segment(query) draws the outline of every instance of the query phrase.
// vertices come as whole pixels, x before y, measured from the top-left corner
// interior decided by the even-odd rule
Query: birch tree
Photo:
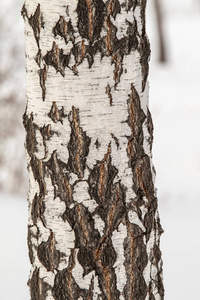
[[[29,177],[29,213],[28,236],[29,255],[32,266],[28,283],[32,300],[75,300],[79,299],[132,300],[163,299],[164,295],[162,280],[162,262],[159,244],[162,231],[158,214],[156,192],[154,185],[154,171],[151,159],[153,128],[151,116],[148,107],[148,63],[150,52],[149,42],[145,30],[145,14],[146,0],[27,0],[21,10],[25,21],[27,81],[27,104],[23,119],[26,135],[26,143]]]

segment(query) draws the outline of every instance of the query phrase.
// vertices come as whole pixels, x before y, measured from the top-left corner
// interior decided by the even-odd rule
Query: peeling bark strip
[[[162,280],[162,261],[160,247],[160,237],[162,229],[160,224],[151,157],[153,134],[153,125],[148,106],[148,63],[150,49],[145,27],[145,16],[146,0],[65,0],[55,1],[39,0],[35,1],[27,0],[24,5],[22,11],[26,26],[27,96],[27,106],[22,120],[26,131],[26,146],[30,185],[29,203],[28,246],[32,267],[29,282],[31,300],[131,300],[164,299],[164,290]]]

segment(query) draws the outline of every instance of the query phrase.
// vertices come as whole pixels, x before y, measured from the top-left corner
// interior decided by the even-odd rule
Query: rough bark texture
[[[28,237],[29,252],[32,268],[29,280],[31,299],[38,300],[51,299],[62,300],[92,299],[103,300],[131,300],[164,299],[162,279],[162,261],[159,246],[162,230],[158,216],[156,192],[154,185],[154,175],[151,159],[153,132],[152,120],[148,107],[148,62],[150,51],[149,44],[145,29],[145,11],[146,1],[122,0],[52,0],[50,5],[48,0],[30,0],[25,2],[22,11],[26,26],[27,88],[27,106],[24,116],[24,124],[26,131],[26,144],[30,184],[29,193],[29,214]]]

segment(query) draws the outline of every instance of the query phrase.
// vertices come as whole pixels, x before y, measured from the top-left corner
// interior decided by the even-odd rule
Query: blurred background
[[[151,55],[149,80],[150,84],[150,91],[149,102],[154,124],[153,162],[157,171],[156,184],[158,192],[159,206],[162,225],[165,231],[161,240],[161,248],[163,253],[164,269],[165,300],[178,300],[199,299],[200,289],[199,281],[200,277],[200,262],[199,258],[200,248],[199,232],[200,228],[200,33],[200,0],[147,0],[147,31],[151,44]],[[30,300],[26,284],[30,268],[26,243],[27,211],[28,207],[26,199],[28,186],[28,178],[24,147],[24,130],[22,124],[22,115],[25,109],[25,54],[23,21],[20,15],[20,11],[23,4],[23,0],[1,0],[0,5],[0,234],[1,238],[0,257],[0,299],[11,300]]]

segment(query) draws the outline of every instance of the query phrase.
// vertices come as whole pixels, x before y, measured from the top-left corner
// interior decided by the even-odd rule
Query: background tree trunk
[[[146,1],[122,0],[86,0],[66,1],[29,0],[24,3],[22,14],[25,20],[27,76],[27,107],[24,116],[24,125],[27,133],[26,142],[30,186],[29,191],[29,215],[28,236],[29,254],[32,267],[29,281],[31,300],[54,299],[58,300],[71,299],[117,299],[163,299],[164,295],[162,280],[162,265],[159,241],[162,230],[158,216],[156,192],[154,186],[154,173],[151,161],[152,136],[153,128],[151,117],[148,107],[148,62],[150,50],[145,30],[145,13]]]
[[[161,62],[165,62],[167,61],[166,54],[166,48],[165,37],[163,28],[162,13],[161,5],[160,0],[154,0],[154,3],[156,15],[156,19],[158,35],[159,51],[159,61]]]

